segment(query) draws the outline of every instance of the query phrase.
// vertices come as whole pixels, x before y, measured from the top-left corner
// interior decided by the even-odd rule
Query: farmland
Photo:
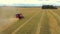
[[[56,9],[46,9],[36,8],[38,7],[34,8],[15,8],[14,6],[13,10],[14,9],[13,11],[10,7],[11,10],[9,10],[10,12],[7,11],[7,8],[4,9],[4,10],[0,8],[1,12],[0,10],[0,17],[1,15],[0,21],[1,25],[0,23],[0,34],[60,34],[60,8]],[[15,19],[15,15],[17,11],[22,13],[24,17],[25,18],[18,20],[16,17]],[[2,12],[2,10],[3,10],[3,11]],[[6,11],[6,12],[5,13],[5,11]]]

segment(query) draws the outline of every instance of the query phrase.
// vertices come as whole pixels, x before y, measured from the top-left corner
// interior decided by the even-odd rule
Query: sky
[[[0,6],[35,6],[48,5],[53,5],[60,6],[60,0],[0,0]]]

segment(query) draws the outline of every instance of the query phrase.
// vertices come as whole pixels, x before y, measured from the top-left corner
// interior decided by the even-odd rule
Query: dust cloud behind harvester
[[[19,13],[21,11],[18,11],[16,7],[8,6],[2,6],[4,7],[0,7],[1,10],[0,11],[1,13],[0,14],[1,18],[8,18],[15,17],[16,13]]]

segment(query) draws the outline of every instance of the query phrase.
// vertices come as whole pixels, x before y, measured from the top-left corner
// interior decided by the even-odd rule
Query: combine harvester
[[[19,13],[22,11],[18,11],[16,7],[10,6],[4,6],[2,7],[1,8],[1,17],[4,18],[19,18],[19,19],[23,17],[22,13]],[[17,14],[16,15],[16,13],[17,13]]]
[[[0,9],[0,13],[1,11],[0,16],[0,32],[1,32],[6,29],[12,25],[17,21],[24,16],[21,15],[23,14],[18,13],[21,11],[17,11],[17,8],[15,7],[5,6],[1,6]],[[19,19],[17,19],[18,17]],[[17,14],[16,15],[16,13],[17,13]],[[7,27],[7,25],[8,25],[8,26]],[[4,27],[4,28],[3,29],[3,27]]]
[[[25,17],[21,14],[23,13],[17,13],[16,16],[16,18],[20,19],[19,20]]]

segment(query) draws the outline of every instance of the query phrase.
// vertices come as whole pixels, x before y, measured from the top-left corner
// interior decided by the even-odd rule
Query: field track
[[[13,23],[11,22],[11,25],[10,22],[8,24],[10,24],[10,25],[7,25],[5,24],[5,26],[4,26],[4,24],[1,26],[0,29],[1,31],[0,31],[0,34],[60,34],[60,10],[59,10],[60,8],[57,9],[41,9],[41,8],[17,8],[18,10],[22,12],[25,18],[20,20],[14,18],[14,20],[12,20],[13,21],[15,20],[15,22],[13,22]],[[5,29],[2,26],[4,26],[5,27]],[[10,15],[10,16],[12,16]],[[6,27],[5,27],[6,26]]]

